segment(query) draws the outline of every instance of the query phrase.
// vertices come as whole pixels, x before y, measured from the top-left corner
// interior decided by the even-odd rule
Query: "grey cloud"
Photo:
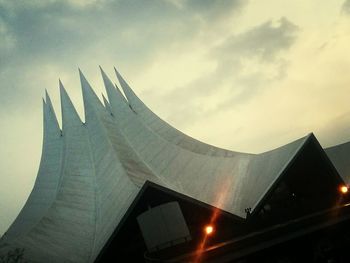
[[[57,69],[75,68],[85,63],[91,63],[102,64],[115,62],[119,65],[125,63],[132,65],[136,70],[151,64],[154,54],[180,39],[184,41],[195,37],[204,25],[195,18],[194,14],[198,14],[210,22],[215,23],[214,17],[226,12],[230,8],[239,8],[242,4],[240,0],[228,1],[225,6],[219,1],[208,1],[204,2],[195,0],[185,1],[184,8],[180,10],[174,6],[159,0],[144,1],[134,0],[121,0],[117,1],[107,0],[79,0],[21,1],[17,0],[9,1],[0,0],[0,35],[2,40],[0,46],[0,78],[2,85],[0,92],[0,106],[9,110],[22,103],[36,102],[37,98],[33,97],[45,88],[31,73],[35,70],[45,72],[45,66],[50,65]],[[31,99],[28,94],[33,94]]]
[[[346,0],[343,4],[341,8],[341,11],[346,14],[350,14],[350,0]]]
[[[186,12],[188,11],[192,14],[199,14],[205,16],[215,17],[231,11],[233,9],[239,9],[243,5],[245,1],[241,0],[212,0],[162,0],[167,3],[171,4],[181,10]]]
[[[17,0],[11,5],[6,5],[0,12],[10,31],[16,38],[18,45],[14,55],[29,56],[33,57],[37,55],[41,57],[57,53],[69,52],[72,47],[77,48],[77,47],[84,48],[94,42],[94,38],[97,34],[91,32],[99,32],[98,28],[102,26],[103,19],[96,19],[99,15],[100,9],[78,9],[64,1],[52,1],[45,4],[39,4],[27,3],[19,4]],[[90,36],[90,41],[87,41]],[[93,19],[90,18],[94,15]]]
[[[1,38],[0,47],[0,53],[6,53],[8,52],[15,47],[15,39],[9,31],[6,24],[0,17],[0,40]]]
[[[74,0],[49,1],[45,4],[39,1],[25,2],[15,0],[9,4],[4,4],[0,10],[0,14],[9,30],[17,40],[18,44],[17,54],[28,55],[28,54],[44,56],[54,53],[59,54],[68,53],[74,56],[76,50],[85,49],[106,38],[110,39],[110,33],[114,36],[113,42],[118,44],[119,48],[128,49],[129,42],[125,44],[123,40],[123,32],[133,30],[144,38],[137,42],[144,47],[158,46],[159,40],[172,39],[172,33],[175,38],[178,33],[169,31],[169,26],[173,26],[173,21],[179,24],[186,24],[186,27],[176,27],[176,29],[182,28],[184,32],[179,32],[182,36],[188,34],[192,36],[200,24],[194,18],[194,14],[198,13],[204,17],[210,17],[233,8],[237,8],[241,5],[241,1],[225,1],[225,5],[219,1],[200,1],[196,0],[186,1],[185,9],[179,10],[161,1],[141,1],[131,0],[109,1],[87,1],[91,4],[83,8],[73,2],[85,2]]]
[[[190,1],[186,1],[186,8],[192,13],[196,14],[200,14],[207,17],[209,19],[220,16],[231,11],[232,9],[239,10],[240,7],[244,5],[244,1],[240,0],[214,0],[216,1],[210,0],[188,0]]]
[[[272,83],[283,79],[287,74],[288,62],[283,56],[284,52],[291,48],[296,41],[299,28],[286,18],[282,18],[275,22],[270,20],[240,34],[235,34],[230,36],[209,52],[208,56],[217,63],[216,70],[210,74],[199,78],[187,85],[169,92],[166,96],[165,100],[170,103],[174,100],[183,102],[179,110],[179,114],[189,109],[196,111],[196,119],[201,114],[205,115],[241,105],[259,94],[269,87]],[[226,98],[213,109],[205,109],[205,105],[196,105],[193,98],[209,97],[216,93],[220,88],[225,86],[231,86],[230,92]],[[256,70],[250,69],[245,63],[253,60],[253,64],[261,67]],[[274,74],[263,72],[266,67],[273,68]]]
[[[283,50],[289,49],[295,41],[298,27],[291,22],[286,18],[283,17],[275,24],[270,20],[248,31],[238,35],[234,35],[225,40],[221,45],[217,47],[217,51],[223,55],[232,54],[235,58],[240,57],[255,56],[265,61],[268,60],[272,60]]]
[[[263,72],[252,72],[249,74],[243,75],[237,74],[237,77],[235,79],[235,85],[231,89],[231,96],[228,96],[222,103],[217,106],[216,111],[234,107],[243,104],[256,96],[260,95],[260,93],[269,88],[273,83],[278,81],[282,79],[287,76],[288,61],[282,58],[274,61],[273,66],[275,69],[275,74],[271,76]]]
[[[219,58],[218,61],[217,73],[234,74],[235,85],[232,89],[232,93],[222,105],[218,105],[218,110],[228,108],[226,107],[243,103],[257,95],[270,86],[272,82],[282,79],[287,75],[288,61],[283,58],[283,53],[292,47],[297,38],[299,28],[286,18],[281,18],[275,23],[271,20],[264,23],[238,35],[232,35],[212,52]],[[256,64],[261,66],[260,72],[249,68],[249,62],[246,67],[245,63],[254,60]],[[273,75],[265,73],[263,67],[271,67],[275,72]]]

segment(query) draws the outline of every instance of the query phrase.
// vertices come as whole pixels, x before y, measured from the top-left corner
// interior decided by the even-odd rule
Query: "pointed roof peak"
[[[116,74],[119,81],[120,83],[121,80],[126,81],[124,79],[116,68],[115,66],[114,68],[115,74]]]
[[[49,94],[46,88],[45,90],[45,100],[49,99],[50,97],[49,98]]]
[[[78,67],[78,71],[80,79],[80,80],[85,79],[86,81],[86,79],[80,67]]]
[[[48,92],[45,88],[45,97],[46,103],[53,112],[54,112],[53,106]]]
[[[59,81],[59,86],[60,92],[61,102],[64,97],[65,100],[67,96],[69,100],[69,97],[60,79]]]
[[[79,124],[79,126],[82,122],[70,98],[63,85],[60,80],[60,95],[61,101],[62,121],[62,127],[64,131],[67,127],[69,127]]]
[[[125,91],[124,89],[125,87],[123,86],[125,86],[129,87],[125,80],[124,79],[115,67],[114,66],[114,70],[120,84],[123,90]]]
[[[114,70],[119,82],[121,86],[125,93],[125,89],[127,89],[131,91],[131,89],[127,82],[125,80],[116,68],[114,66]]]
[[[102,68],[100,67],[101,74],[105,85],[107,84],[105,83],[111,84],[113,86],[112,82]]]
[[[123,94],[124,100],[128,102],[127,103],[136,108],[138,104],[143,104],[143,103],[137,96],[134,92],[129,85],[117,70],[118,69],[114,68],[116,74],[121,87],[125,95],[125,98]],[[118,87],[116,86],[117,88],[121,94],[122,94]]]
[[[48,92],[46,88],[45,89],[45,98],[49,97],[48,96]]]
[[[97,96],[90,84],[82,72],[79,67],[79,71],[81,86],[83,96],[85,115],[85,119],[88,120],[89,118],[89,114],[90,110],[103,109],[103,106],[100,100]]]
[[[80,80],[82,83],[83,81],[88,83],[88,82],[86,78],[80,68],[78,68],[78,69]]]
[[[46,89],[45,90],[45,100],[43,97],[43,103],[44,119],[45,125],[50,125],[56,129],[56,131],[60,131],[60,129],[55,112],[49,95]]]
[[[112,82],[103,70],[101,68],[101,72],[105,87],[109,101],[109,105],[110,104],[112,108],[114,104],[115,107],[120,107],[120,105],[122,105],[126,103],[128,104],[124,96],[120,91]]]
[[[63,91],[65,89],[61,80],[62,79],[59,79],[59,83],[60,93],[62,89]]]
[[[103,79],[105,78],[109,79],[107,75],[101,66],[99,66]]]
[[[125,93],[127,91],[133,93],[132,89],[130,87],[126,81],[117,69],[114,66],[114,70],[119,82],[121,86]]]
[[[307,134],[306,137],[315,137],[316,139],[316,137],[313,132],[311,132]]]
[[[121,90],[118,86],[118,85],[114,83],[115,88],[116,90],[123,99],[123,100],[126,104],[130,105],[129,101],[127,99]]]
[[[131,90],[131,89],[125,80],[116,68],[114,66],[114,70],[119,82],[121,86],[125,93],[126,90]]]

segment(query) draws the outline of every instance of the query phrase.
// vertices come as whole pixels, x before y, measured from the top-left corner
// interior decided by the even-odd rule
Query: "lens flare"
[[[213,234],[214,230],[214,227],[212,225],[209,225],[205,226],[204,230],[206,234],[206,235],[210,235]]]
[[[348,187],[344,185],[341,185],[343,186],[339,186],[341,187],[339,188],[341,193],[344,194],[348,193]]]

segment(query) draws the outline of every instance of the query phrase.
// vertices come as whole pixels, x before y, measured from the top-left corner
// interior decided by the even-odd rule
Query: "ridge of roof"
[[[256,203],[251,207],[253,212],[254,212],[259,205],[264,199],[271,190],[275,184],[279,181],[280,178],[293,162],[302,151],[306,144],[314,137],[313,133],[309,133],[309,134],[305,136],[287,144],[279,147],[275,149],[262,153],[258,156],[262,156],[266,154],[271,154],[270,158],[277,155],[281,155],[282,152],[287,153],[286,160],[275,167],[280,167],[275,176],[265,188],[265,189],[258,199]]]
[[[70,98],[61,81],[59,81],[60,96],[61,100],[62,121],[62,130],[64,134],[67,130],[71,130],[73,128],[82,124],[82,122]]]

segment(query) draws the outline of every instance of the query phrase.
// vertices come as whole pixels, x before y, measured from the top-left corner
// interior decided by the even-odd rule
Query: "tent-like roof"
[[[93,262],[145,182],[150,181],[192,198],[216,207],[242,218],[246,216],[245,209],[249,207],[253,210],[309,139],[310,135],[278,148],[261,154],[240,153],[218,148],[201,142],[190,137],[175,129],[155,115],[135,94],[117,71],[117,76],[126,96],[116,87],[101,68],[102,76],[109,101],[103,96],[104,106],[100,101],[82,73],[80,75],[85,111],[85,123],[82,122],[61,82],[60,87],[62,118],[62,131],[59,126],[48,93],[43,104],[44,118],[44,135],[42,157],[38,174],[34,187],[23,209],[0,242],[15,247],[25,247],[28,258],[40,262],[50,257],[50,262]]]

